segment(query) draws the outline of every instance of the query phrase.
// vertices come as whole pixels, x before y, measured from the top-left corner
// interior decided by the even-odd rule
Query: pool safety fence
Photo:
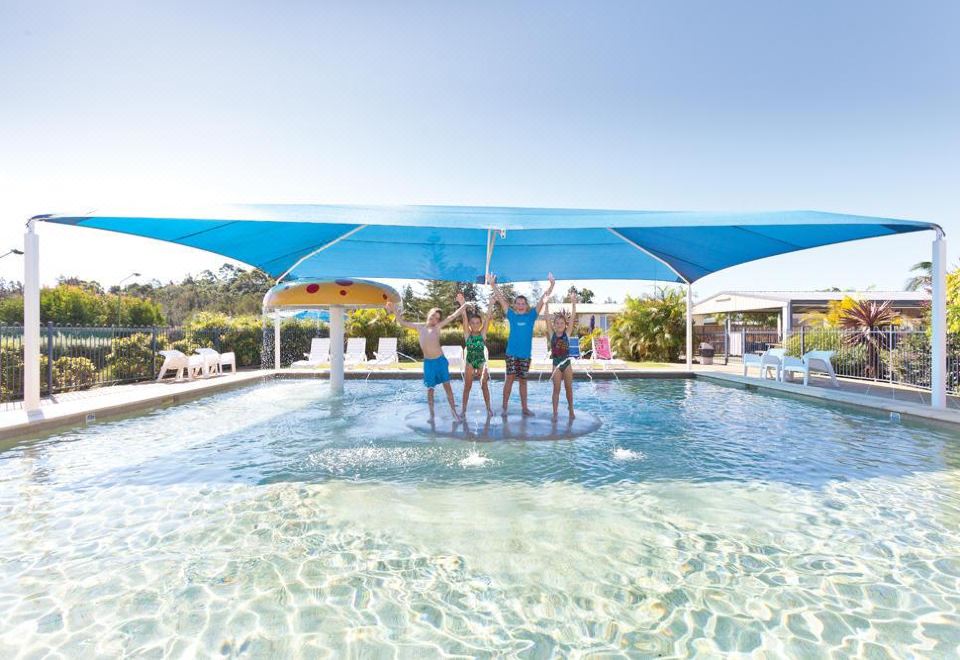
[[[190,354],[201,346],[223,351],[225,331],[218,329],[191,329],[180,327],[101,327],[56,325],[48,323],[40,327],[41,395],[48,396],[70,391],[154,379],[162,362],[161,350],[175,349]],[[24,354],[22,326],[0,326],[0,401],[15,401],[23,398],[23,378]]]
[[[190,355],[198,348],[209,347],[219,352],[230,351],[235,353],[238,367],[273,367],[273,324],[201,328],[185,326],[151,327],[101,327],[46,324],[41,325],[41,396],[49,396],[65,392],[155,379],[163,360],[160,350],[174,349]],[[22,325],[0,326],[0,402],[18,401],[23,399],[24,346]],[[313,337],[328,337],[329,330],[326,324],[289,320],[281,325],[281,365],[286,367],[296,360],[302,360],[308,354]],[[403,332],[396,335],[399,353],[417,360],[423,359],[415,333]],[[373,326],[365,333],[367,357],[372,359],[382,336],[395,336],[380,333]],[[493,360],[505,355],[506,337],[488,337],[487,345]],[[446,329],[441,339],[444,344],[462,345],[462,330]]]
[[[695,351],[699,358],[701,344],[707,343],[714,348],[714,364],[742,364],[744,354],[759,354],[770,348],[785,348],[788,355],[799,357],[811,350],[834,350],[833,365],[838,376],[853,379],[930,389],[932,368],[930,336],[927,330],[895,328],[854,330],[818,327],[801,327],[782,332],[776,329],[747,326],[732,326],[728,328],[711,329],[697,328],[695,332]],[[950,393],[960,394],[960,335],[949,335],[948,340],[947,365],[947,388]]]

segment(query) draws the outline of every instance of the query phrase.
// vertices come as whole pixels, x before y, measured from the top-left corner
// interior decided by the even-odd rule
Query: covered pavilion
[[[668,281],[687,287],[686,363],[692,365],[692,284],[706,275],[747,262],[804,249],[854,240],[922,231],[934,231],[933,249],[932,352],[932,406],[946,406],[946,374],[945,238],[941,227],[931,222],[809,211],[731,213],[452,206],[261,205],[240,205],[191,209],[111,210],[33,216],[26,224],[24,293],[25,407],[29,410],[39,408],[39,240],[35,227],[45,222],[131,234],[202,249],[260,268],[281,282],[309,278],[398,278],[479,281],[492,272],[503,282],[542,280],[550,270],[560,279],[627,279]]]

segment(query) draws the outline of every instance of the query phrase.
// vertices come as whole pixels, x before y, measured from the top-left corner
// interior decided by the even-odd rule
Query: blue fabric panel
[[[206,250],[256,266],[277,277],[306,255],[312,255],[292,271],[290,277],[367,277],[422,278],[472,281],[484,274],[488,229],[506,229],[505,237],[497,237],[490,269],[504,281],[543,280],[549,270],[561,279],[636,279],[678,281],[675,270],[690,282],[729,266],[802,249],[858,239],[937,228],[925,222],[808,211],[729,213],[487,207],[414,206],[245,205],[177,213],[140,214],[99,212],[88,215],[36,216],[40,220],[144,236]],[[631,244],[607,230],[615,228]]]
[[[814,247],[914,230],[913,228],[891,228],[883,224],[869,225],[845,225],[752,226],[748,227],[687,227],[646,229],[626,228],[618,229],[622,234],[667,262],[691,282],[709,274],[736,265],[767,257]]]
[[[259,267],[274,277],[278,277],[300,258],[350,231],[355,226],[308,223],[224,221],[141,218],[96,218],[82,221],[81,226],[107,230],[163,240],[213,252]]]

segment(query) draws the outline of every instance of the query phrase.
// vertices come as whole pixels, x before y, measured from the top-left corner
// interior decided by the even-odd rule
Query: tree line
[[[275,282],[267,273],[258,269],[245,269],[229,264],[225,264],[216,271],[207,270],[195,275],[188,275],[179,282],[147,282],[107,287],[95,281],[65,276],[58,278],[56,286],[42,288],[41,293],[41,322],[59,325],[90,326],[134,326],[181,325],[201,312],[240,316],[260,315],[263,296]],[[438,307],[446,314],[455,310],[455,294],[461,290],[469,301],[486,308],[488,287],[474,283],[427,280],[418,288],[408,285],[401,290],[403,305],[411,319],[422,318],[431,307]],[[23,284],[0,279],[0,324],[13,325],[23,323]],[[509,298],[522,293],[537,301],[544,291],[538,282],[520,288],[510,283],[501,284],[501,288]],[[594,294],[590,289],[571,287],[583,303],[593,302]],[[495,318],[502,320],[502,309],[494,305]],[[553,302],[559,301],[562,296],[553,296]]]

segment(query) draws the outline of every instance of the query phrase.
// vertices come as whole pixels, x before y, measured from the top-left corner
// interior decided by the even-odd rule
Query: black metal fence
[[[174,349],[190,355],[199,347],[211,347],[219,352],[234,351],[238,367],[273,367],[274,331],[272,322],[263,326],[256,324],[243,327],[209,328],[165,327],[90,327],[45,325],[40,328],[41,396],[96,387],[156,379],[162,360],[161,350]],[[23,396],[23,375],[24,355],[22,326],[0,326],[0,402],[21,400]],[[330,335],[326,324],[288,320],[281,325],[281,365],[287,368],[293,361],[304,359],[313,337]],[[417,359],[423,358],[416,332],[404,331],[397,336],[399,352]],[[503,358],[506,346],[506,335],[491,333],[486,341],[492,359]],[[443,344],[463,345],[462,329],[454,327],[445,329],[440,337]],[[369,332],[357,336],[365,336],[367,355],[371,358],[378,347],[380,335],[373,326]]]
[[[198,347],[209,347],[219,351],[234,349],[224,347],[224,337],[230,333],[225,329],[187,329],[178,327],[100,327],[59,326],[48,324],[41,327],[40,342],[41,396],[100,386],[148,380],[156,377],[162,361],[161,350],[174,349],[190,354]],[[22,326],[0,326],[0,402],[23,399],[24,346]],[[260,360],[258,346],[256,361]]]
[[[777,329],[746,327],[714,329],[697,328],[695,334],[696,355],[700,356],[700,345],[705,342],[714,348],[714,363],[727,364],[742,364],[744,354],[758,354],[770,348],[778,347],[786,349],[787,355],[798,357],[812,350],[833,350],[832,364],[837,375],[847,378],[930,389],[932,380],[931,344],[928,331],[894,328],[865,331],[801,327],[781,333]],[[947,363],[946,367],[948,392],[960,394],[960,336],[952,335],[948,337]]]

